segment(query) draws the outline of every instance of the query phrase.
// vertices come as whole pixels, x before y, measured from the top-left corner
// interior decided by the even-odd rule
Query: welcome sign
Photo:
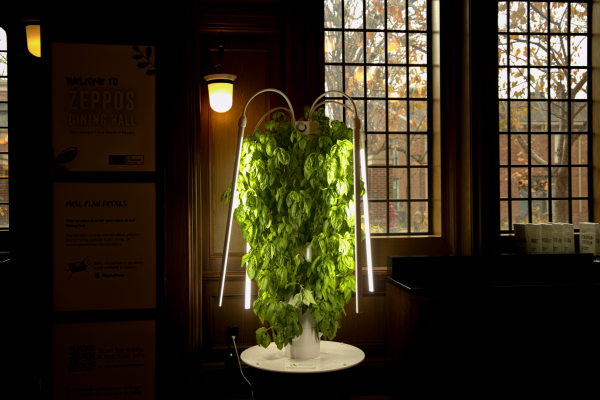
[[[154,46],[104,45],[52,43],[52,104],[53,170],[58,171],[155,171],[155,77],[154,58]]]

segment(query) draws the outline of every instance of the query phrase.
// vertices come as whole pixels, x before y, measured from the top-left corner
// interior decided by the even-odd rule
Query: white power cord
[[[254,400],[253,392],[252,387],[250,383],[246,378],[243,373],[241,366],[237,349],[235,342],[235,336],[232,336],[231,335],[234,346],[236,354],[238,360],[238,364],[240,368],[240,371],[242,375],[246,381],[250,386],[251,390],[252,398]]]

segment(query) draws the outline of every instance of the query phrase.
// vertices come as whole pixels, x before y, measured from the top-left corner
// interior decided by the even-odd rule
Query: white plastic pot
[[[304,332],[297,338],[292,340],[292,344],[285,346],[285,356],[291,359],[304,360],[320,357],[320,333],[317,332],[317,321],[308,309],[303,315],[300,307],[297,310],[300,323]],[[307,262],[312,262],[313,257],[311,244],[308,242],[303,255]]]

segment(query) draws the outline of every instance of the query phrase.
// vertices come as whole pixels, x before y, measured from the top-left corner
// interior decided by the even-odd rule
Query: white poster
[[[53,210],[53,306],[55,311],[137,309],[156,308],[156,183],[54,183]]]
[[[59,171],[155,171],[155,85],[154,46],[107,45],[52,43],[52,111],[53,169]]]
[[[52,399],[106,398],[117,399],[155,399],[156,351],[156,323],[152,319],[143,321],[130,321],[54,324],[52,330]]]

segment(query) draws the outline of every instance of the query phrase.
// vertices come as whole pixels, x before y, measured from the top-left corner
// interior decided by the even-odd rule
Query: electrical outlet
[[[228,335],[227,340],[228,338],[228,343],[232,340],[231,337],[235,335],[236,341],[239,341],[239,327],[237,326],[228,326]]]

